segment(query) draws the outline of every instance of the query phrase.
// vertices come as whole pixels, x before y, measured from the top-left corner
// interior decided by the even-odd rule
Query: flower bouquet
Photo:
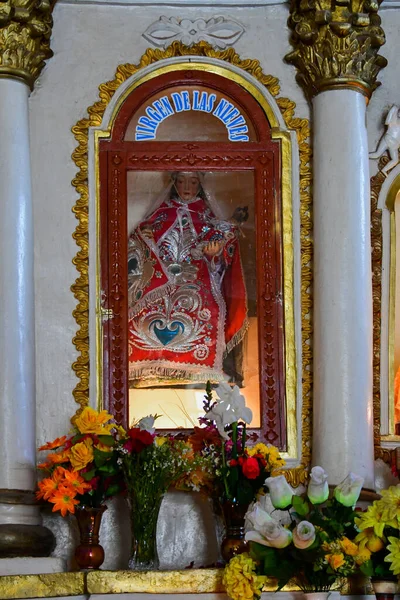
[[[199,462],[189,442],[171,437],[160,436],[155,433],[154,422],[157,417],[150,416],[142,419],[127,431],[119,446],[120,463],[123,469],[131,513],[132,545],[132,552],[128,567],[135,570],[152,570],[157,569],[159,565],[157,552],[156,535],[157,521],[162,500],[168,488],[184,476],[199,468]]]
[[[216,389],[217,401],[213,401],[211,387],[208,383],[205,405],[205,416],[200,419],[201,427],[195,427],[193,435],[188,439],[200,455],[211,460],[214,466],[214,493],[220,501],[224,515],[227,535],[222,544],[222,555],[225,560],[229,560],[233,555],[243,551],[247,546],[244,537],[244,518],[250,503],[254,500],[259,490],[263,487],[265,480],[273,470],[282,467],[285,463],[276,447],[260,443],[249,447],[246,426],[252,419],[251,410],[245,406],[245,400],[237,386],[232,387],[222,382]]]
[[[231,561],[225,570],[224,581],[228,594],[236,600],[244,598],[235,589],[234,579],[265,576],[275,579],[277,591],[290,582],[296,584],[304,592],[328,591],[339,577],[345,577],[355,572],[366,559],[355,539],[357,532],[355,525],[356,512],[352,509],[358,498],[364,479],[351,474],[335,489],[333,496],[330,500],[326,472],[320,467],[313,467],[307,492],[301,495],[295,495],[283,476],[268,478],[266,482],[270,492],[270,499],[274,508],[283,511],[280,518],[274,518],[266,509],[265,497],[255,504],[251,512],[247,514],[247,527],[246,538],[250,543],[250,554],[245,555],[246,569],[242,573],[240,565]],[[261,588],[254,585],[253,595],[258,597]]]
[[[38,482],[37,498],[47,501],[53,505],[53,512],[59,511],[64,518],[68,513],[76,514],[81,535],[81,543],[74,554],[80,568],[96,568],[101,565],[104,559],[104,551],[98,543],[98,535],[101,517],[106,508],[105,500],[119,493],[123,486],[122,472],[119,464],[116,449],[120,435],[125,431],[114,424],[112,416],[105,410],[99,412],[87,406],[74,421],[72,432],[40,447],[38,451],[49,451],[46,461],[37,466],[48,475]]]
[[[376,591],[383,586],[377,582],[394,582],[389,593],[394,593],[397,588],[397,581],[400,574],[400,484],[380,492],[381,498],[373,502],[364,513],[359,513],[355,523],[360,531],[355,539],[366,559],[360,567],[361,571],[366,575],[371,577],[373,586]]]

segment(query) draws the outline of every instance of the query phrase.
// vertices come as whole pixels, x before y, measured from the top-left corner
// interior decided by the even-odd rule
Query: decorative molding
[[[161,16],[159,20],[151,24],[142,35],[148,41],[156,47],[165,48],[172,42],[177,41],[188,46],[203,40],[209,43],[216,49],[224,49],[235,44],[245,31],[244,26],[232,19],[226,19],[221,16],[211,18],[207,21],[201,18],[193,20]]]
[[[283,471],[289,482],[295,487],[307,481],[307,470],[311,463],[312,401],[312,272],[313,243],[312,238],[312,201],[311,192],[312,170],[312,150],[309,142],[310,132],[309,120],[295,117],[295,103],[287,98],[279,97],[280,88],[278,80],[273,76],[264,74],[258,60],[242,59],[232,48],[221,51],[214,50],[210,44],[204,42],[188,47],[174,41],[166,50],[148,49],[137,65],[123,64],[117,68],[114,80],[101,84],[99,100],[88,108],[88,117],[79,121],[72,129],[78,144],[72,155],[73,160],[79,169],[72,183],[79,195],[73,210],[79,222],[73,236],[80,249],[73,261],[79,273],[79,277],[71,288],[78,303],[73,314],[79,327],[73,341],[78,353],[78,359],[72,366],[79,380],[73,392],[75,399],[81,408],[89,403],[89,303],[88,212],[88,140],[89,128],[100,126],[105,110],[118,87],[141,69],[165,59],[182,56],[199,56],[217,59],[233,64],[249,74],[262,84],[275,99],[287,127],[296,133],[299,148],[300,170],[300,202],[301,284],[302,353],[302,433],[300,466]]]
[[[51,13],[53,8],[48,0],[41,0],[37,3],[30,0],[9,0],[0,4],[0,76],[21,79],[33,89],[34,84],[45,65],[45,60],[49,59],[53,54],[50,48],[50,40],[53,22]]]
[[[376,80],[379,71],[387,65],[387,59],[378,54],[379,49],[385,42],[385,37],[378,11],[381,2],[377,0],[358,0],[352,3],[348,0],[322,0],[318,3],[313,0],[293,0],[288,24],[292,31],[291,42],[295,50],[285,56],[286,61],[294,65],[298,69],[297,80],[304,88],[310,98],[322,91],[335,88],[349,88],[360,92],[369,98],[379,84]]]

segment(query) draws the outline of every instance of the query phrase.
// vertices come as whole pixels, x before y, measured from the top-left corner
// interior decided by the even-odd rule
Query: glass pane
[[[219,141],[223,142],[232,141],[256,141],[256,135],[250,119],[243,109],[229,96],[203,86],[193,86],[185,85],[172,87],[157,93],[144,104],[133,116],[126,131],[125,140],[130,141]]]
[[[201,413],[206,380],[210,380],[215,386],[222,380],[239,386],[253,412],[252,427],[260,427],[260,396],[257,322],[254,199],[254,179],[252,171],[193,173],[169,173],[129,171],[127,176],[128,198],[129,374],[129,421],[137,419],[150,413],[164,414],[157,424],[160,428],[193,427]]]

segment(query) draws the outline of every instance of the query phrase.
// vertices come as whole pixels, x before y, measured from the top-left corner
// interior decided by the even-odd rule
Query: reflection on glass
[[[128,267],[130,420],[158,412],[165,416],[157,422],[159,427],[192,427],[201,413],[206,380],[216,384],[224,379],[241,387],[255,414],[253,426],[259,425],[259,382],[256,303],[255,299],[254,188],[252,172],[223,173],[177,172],[170,174],[168,183],[163,183],[163,173],[130,172],[128,176]]]

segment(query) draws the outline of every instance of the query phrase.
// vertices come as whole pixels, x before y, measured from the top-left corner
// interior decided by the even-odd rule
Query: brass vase
[[[102,516],[107,508],[105,505],[96,508],[83,506],[77,506],[75,512],[80,534],[80,543],[75,552],[75,558],[78,565],[81,570],[91,570],[98,569],[102,564],[104,560],[104,549],[99,543],[99,532]]]
[[[245,538],[245,517],[249,504],[242,504],[235,500],[226,500],[221,503],[225,524],[225,536],[222,542],[221,549],[221,553],[224,560],[228,562],[232,557],[242,553],[248,551],[249,545]]]

